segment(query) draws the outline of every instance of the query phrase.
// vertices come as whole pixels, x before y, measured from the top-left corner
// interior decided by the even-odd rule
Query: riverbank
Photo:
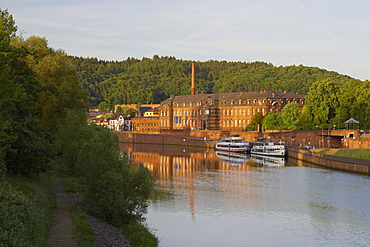
[[[370,149],[341,149],[337,148],[339,149],[317,149],[313,150],[314,152],[329,155],[343,157],[352,158],[357,159],[370,160]]]
[[[320,153],[313,152],[309,150],[305,150],[291,147],[286,147],[288,156],[293,158],[311,163],[320,166],[329,168],[343,171],[363,174],[370,175],[370,160],[358,159],[328,155]]]

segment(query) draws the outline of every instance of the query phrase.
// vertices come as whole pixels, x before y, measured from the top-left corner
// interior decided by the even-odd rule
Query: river
[[[156,178],[157,192],[151,201],[146,217],[147,223],[160,240],[160,247],[197,246],[202,247],[235,246],[370,246],[370,177],[361,175],[328,170],[311,166],[294,160],[278,161],[268,161],[264,164],[255,162],[251,157],[226,157],[209,150],[193,148],[147,145],[133,145],[121,144],[121,151],[129,153],[132,160],[135,164],[144,166],[151,170]]]

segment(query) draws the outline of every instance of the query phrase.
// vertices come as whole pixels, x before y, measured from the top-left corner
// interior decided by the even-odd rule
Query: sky
[[[363,80],[370,79],[370,0],[364,0],[155,0],[3,0],[0,4],[0,9],[8,9],[24,38],[34,35],[46,38],[50,47],[63,50],[70,55],[86,57],[96,57],[103,60],[125,60],[129,57],[138,58],[158,56],[172,56],[178,59],[197,61],[219,60],[252,62],[263,61],[278,66],[301,65],[317,67]]]

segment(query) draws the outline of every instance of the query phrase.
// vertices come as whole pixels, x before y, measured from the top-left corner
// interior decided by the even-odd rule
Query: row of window
[[[220,127],[228,128],[233,127],[238,127],[245,128],[251,123],[251,119],[240,119],[238,120],[220,120],[219,125],[220,123]],[[198,127],[200,126],[201,120],[192,119],[188,119],[188,117],[182,118],[184,117],[174,117],[174,127],[180,127],[185,126],[194,127]],[[165,127],[169,125],[168,121],[164,120],[162,121],[161,122],[161,126]]]
[[[270,112],[274,111],[276,113],[280,111],[277,108],[273,109],[257,108],[249,109],[251,108],[245,109],[246,108],[242,109],[221,109],[220,112],[220,116],[253,116],[257,113],[261,111],[263,115],[266,115],[268,110]],[[196,116],[209,115],[211,112],[211,110],[203,110],[203,112],[200,108],[200,110],[174,110],[174,115],[177,116],[183,116],[187,117],[188,116],[192,116],[196,117]],[[160,115],[164,117],[169,116],[169,112],[165,111],[164,111],[160,113],[162,114]],[[282,113],[283,110],[281,108],[280,112]]]
[[[296,102],[300,105],[301,105],[305,104],[303,99],[297,100],[299,99],[282,99],[278,100],[268,99],[251,99],[245,100],[239,99],[237,100],[223,100],[221,101],[221,105],[252,105],[257,103],[262,104],[268,103],[272,105],[278,103],[284,104],[288,104],[292,102]],[[200,101],[196,101],[198,102],[177,102],[172,105],[175,107],[191,107],[204,106],[206,102]],[[207,102],[212,105],[214,103],[211,101]]]

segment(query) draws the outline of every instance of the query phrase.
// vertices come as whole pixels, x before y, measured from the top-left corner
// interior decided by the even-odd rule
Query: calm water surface
[[[370,246],[370,177],[304,166],[301,162],[297,164],[291,164],[289,159],[286,163],[268,161],[265,165],[253,163],[253,159],[246,157],[228,159],[213,152],[179,147],[172,149],[166,146],[157,147],[141,145],[132,146],[122,145],[120,150],[130,152],[132,160],[137,164],[147,166],[157,178],[156,185],[161,191],[151,202],[147,216],[147,222],[159,238],[161,247],[186,246],[331,246]]]

